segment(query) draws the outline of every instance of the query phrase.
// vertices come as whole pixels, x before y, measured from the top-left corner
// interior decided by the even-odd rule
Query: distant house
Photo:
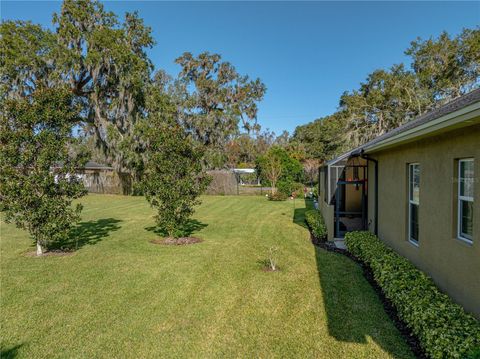
[[[480,319],[480,90],[475,90],[447,104],[330,161],[320,169],[319,194],[319,207],[326,221],[329,239],[342,238],[347,231],[358,230],[368,230],[375,233],[393,249],[413,262],[416,266],[430,275],[440,288]]]

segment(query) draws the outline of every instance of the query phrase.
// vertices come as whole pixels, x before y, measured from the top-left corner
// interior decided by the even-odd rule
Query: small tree
[[[271,192],[273,196],[276,192],[276,189],[278,180],[282,174],[282,163],[281,159],[275,151],[269,151],[264,159],[263,172],[266,178],[270,181],[271,187]]]
[[[148,117],[139,127],[141,137],[145,143],[144,157],[145,161],[145,167],[141,182],[142,190],[152,207],[156,208],[157,212],[156,220],[158,227],[170,237],[177,238],[182,235],[189,218],[194,213],[194,206],[200,204],[198,196],[206,190],[210,179],[203,170],[201,163],[203,150],[195,144],[185,131],[175,120],[176,110],[167,96],[156,89],[152,89],[148,102],[149,110]]]
[[[67,91],[60,89],[37,89],[29,99],[11,100],[2,100],[0,126],[0,208],[5,214],[6,221],[15,223],[17,227],[27,229],[36,244],[38,255],[42,255],[48,245],[54,242],[61,242],[67,238],[71,229],[79,219],[79,215],[82,207],[79,203],[72,209],[72,200],[86,194],[83,184],[74,174],[75,168],[84,164],[85,156],[70,154],[69,145],[75,140],[72,134],[73,127],[79,123],[78,112],[73,104],[72,95]]]
[[[299,182],[302,180],[303,170],[301,163],[294,158],[290,157],[288,153],[285,149],[278,146],[272,146],[264,156],[258,158],[256,166],[259,176],[263,183],[268,182],[272,187],[272,196],[276,193],[279,182],[288,182],[290,187],[294,186],[294,182]]]

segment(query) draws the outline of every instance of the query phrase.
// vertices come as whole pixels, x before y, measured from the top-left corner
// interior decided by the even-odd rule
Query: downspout
[[[378,160],[371,158],[367,155],[365,154],[363,148],[360,153],[360,157],[375,164],[374,178],[375,182],[374,190],[375,194],[375,209],[374,214],[375,212],[374,233],[376,235],[378,235]]]

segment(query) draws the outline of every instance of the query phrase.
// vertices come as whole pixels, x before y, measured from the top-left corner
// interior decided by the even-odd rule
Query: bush
[[[297,197],[304,197],[304,190],[305,186],[301,183],[297,182],[295,182],[293,186],[294,190],[292,191],[292,195],[296,196]]]
[[[417,268],[406,259],[397,254],[374,235],[368,232],[350,232],[345,235],[345,244],[350,252],[370,266],[375,280],[382,289],[385,295],[393,304],[396,308],[399,316],[419,339],[421,345],[428,356],[432,358],[464,358],[471,353],[477,351],[480,346],[480,323],[472,316],[464,312],[463,308],[455,303],[446,295],[440,292],[431,278]]]
[[[468,357],[466,358],[471,359],[480,359],[480,347],[479,347],[475,349],[471,352],[470,353]]]
[[[278,181],[277,188],[277,190],[287,196],[295,195],[296,197],[303,196],[303,192],[304,186],[303,184],[286,179],[287,180],[282,180]]]
[[[268,200],[273,201],[284,201],[289,197],[283,193],[279,191],[278,191],[274,193],[276,194],[268,194],[267,196]]]
[[[310,228],[315,238],[322,240],[326,240],[327,234],[327,230],[323,217],[319,211],[317,210],[309,210],[305,212],[305,217],[306,221]]]

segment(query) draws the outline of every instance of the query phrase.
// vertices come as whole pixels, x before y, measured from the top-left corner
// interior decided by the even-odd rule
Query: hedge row
[[[345,235],[345,244],[350,252],[370,266],[376,281],[382,289],[385,295],[397,309],[399,317],[407,324],[418,338],[426,354],[432,358],[467,358],[480,348],[480,322],[464,311],[462,307],[456,304],[446,295],[440,292],[431,278],[418,269],[406,259],[397,254],[374,235],[368,232],[350,232]]]
[[[310,228],[313,234],[316,238],[321,240],[325,240],[327,236],[327,229],[323,218],[321,214],[318,210],[307,210],[305,213],[305,217],[306,221]]]

